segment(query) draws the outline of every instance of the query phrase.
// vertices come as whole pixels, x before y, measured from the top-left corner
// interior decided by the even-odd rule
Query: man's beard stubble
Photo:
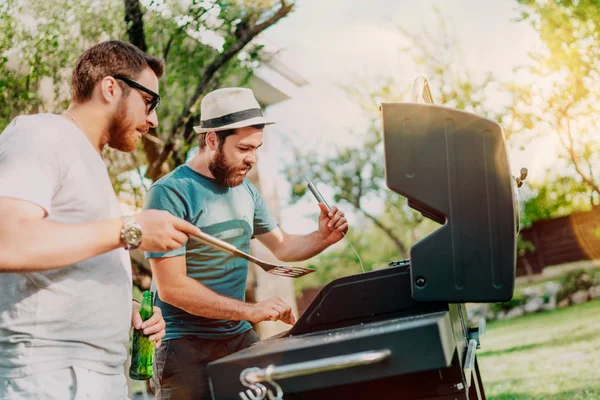
[[[139,140],[138,135],[131,121],[127,119],[128,109],[123,97],[120,102],[115,113],[112,117],[108,127],[109,139],[108,145],[112,148],[120,151],[129,153],[135,150]],[[148,132],[149,127],[146,123],[144,126],[136,128],[142,132]]]
[[[221,147],[219,147],[214,157],[214,159],[209,162],[209,169],[214,177],[215,180],[218,184],[230,187],[234,187],[240,185],[243,181],[246,175],[238,173],[246,168],[248,171],[252,168],[252,164],[245,163],[241,166],[234,166],[228,162]]]

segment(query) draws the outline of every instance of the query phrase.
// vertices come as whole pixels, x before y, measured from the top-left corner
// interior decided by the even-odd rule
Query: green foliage
[[[219,53],[227,49],[237,39],[233,33],[244,16],[257,15],[264,10],[251,5],[247,6],[235,1],[200,1],[194,0],[188,7],[186,2],[169,2],[169,13],[157,11],[163,8],[162,2],[153,2],[148,9],[155,11],[145,13],[145,30],[149,53],[163,57],[167,63],[166,73],[161,82],[161,97],[165,98],[158,110],[161,123],[158,135],[164,139],[171,133],[177,118],[181,116],[185,106],[191,99],[207,68]],[[247,85],[254,69],[260,65],[262,54],[262,45],[251,43],[244,49],[244,53],[236,57],[219,69],[209,91],[221,86],[243,86]],[[184,155],[196,143],[185,141],[182,145],[181,151]],[[200,42],[198,38],[203,38],[206,43]]]
[[[68,88],[69,72],[64,67],[72,64],[87,44],[99,41],[103,35],[112,35],[116,33],[117,21],[122,21],[122,10],[114,0],[109,6],[108,1],[91,1],[59,0],[51,2],[42,2],[31,8],[27,3],[16,0],[8,0],[0,4],[0,48],[6,50],[0,57],[0,132],[17,114],[41,112],[54,112],[63,108],[68,97]],[[44,85],[53,89],[52,95],[45,99],[41,99],[40,90]]]
[[[575,80],[587,78],[596,67],[593,62],[600,57],[600,48],[596,45],[600,39],[600,8],[597,0],[563,1],[529,0],[517,0],[522,6],[522,19],[529,21],[548,48],[543,59],[550,70],[555,71],[567,69],[574,74],[568,77]],[[580,91],[573,96],[584,96],[588,93],[590,88],[580,84],[576,86]]]
[[[533,222],[540,220],[562,217],[578,211],[588,211],[592,205],[590,201],[590,187],[579,179],[568,176],[562,176],[554,180],[550,180],[539,183],[526,183],[527,187],[531,192],[530,196],[526,200],[522,202],[522,215],[521,222],[522,228],[530,227]]]
[[[95,43],[111,39],[128,40],[124,0],[56,0],[49,2],[37,2],[33,8],[29,2],[19,0],[0,0],[0,132],[16,115],[41,112],[59,112],[67,107],[70,96],[69,86],[71,70],[80,54]],[[177,120],[183,117],[197,87],[209,68],[213,68],[214,75],[205,91],[221,86],[247,85],[254,69],[267,57],[262,45],[251,42],[244,47],[242,52],[222,65],[211,64],[220,54],[239,40],[240,24],[248,24],[265,18],[279,8],[279,2],[266,0],[258,2],[230,0],[193,1],[172,1],[152,0],[142,5],[145,37],[149,53],[164,58],[167,63],[166,74],[161,80],[161,107],[157,109],[160,125],[156,133],[162,143],[167,141]],[[109,150],[105,152],[113,185],[118,192],[122,189],[130,193],[138,206],[145,191],[143,185],[133,183],[140,180],[136,174],[122,175],[124,171],[139,170],[148,161],[147,148],[140,149],[131,155],[118,154]],[[192,135],[177,142],[175,158],[168,160],[173,167],[194,144]],[[40,88],[51,88],[51,95],[40,96]],[[197,118],[198,110],[193,109],[189,111]]]
[[[296,295],[301,295],[303,289],[321,287],[333,280],[341,277],[361,273],[362,269],[358,257],[349,245],[352,245],[360,257],[365,271],[375,270],[387,267],[389,262],[402,259],[393,241],[371,224],[364,223],[351,227],[344,239],[332,249],[307,262],[306,266],[316,269],[316,272],[295,281]]]
[[[511,130],[527,137],[544,137],[553,136],[558,139],[562,150],[559,156],[567,171],[553,178],[556,192],[542,198],[573,196],[583,197],[586,192],[591,204],[597,204],[600,193],[597,170],[600,163],[600,132],[598,124],[600,117],[600,66],[598,62],[600,55],[600,37],[599,33],[600,9],[596,0],[572,1],[518,0],[523,20],[529,22],[538,33],[544,47],[540,52],[531,55],[530,65],[517,71],[516,77],[525,77],[526,83],[508,85],[514,101],[507,111],[505,119]],[[559,184],[566,177],[577,177],[577,183],[561,190]]]
[[[528,253],[532,253],[535,251],[535,247],[532,242],[529,241],[524,239],[523,236],[517,236],[517,255],[520,256],[524,256]]]
[[[567,298],[577,291],[586,290],[600,283],[597,277],[589,271],[581,269],[570,271],[562,277],[560,283],[562,287],[557,294],[557,300],[559,301]]]
[[[43,112],[56,113],[66,108],[70,97],[70,89],[69,85],[71,70],[80,54],[94,43],[113,38],[122,39],[125,31],[123,2],[118,0],[104,0],[100,1],[58,0],[51,2],[42,2],[31,8],[29,3],[17,0],[10,0],[0,5],[0,48],[7,49],[0,61],[0,132],[16,115]],[[122,168],[114,164],[113,168],[120,172]],[[110,175],[116,180],[117,172]]]
[[[494,312],[495,314],[501,311],[506,312],[507,312],[516,307],[521,306],[525,304],[526,300],[525,298],[519,298],[515,297],[510,300],[506,302],[502,302],[494,303],[490,304],[490,311]]]

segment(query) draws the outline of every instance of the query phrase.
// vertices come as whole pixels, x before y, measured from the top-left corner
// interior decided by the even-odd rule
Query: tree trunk
[[[146,53],[147,49],[144,30],[143,13],[139,0],[124,0],[125,6],[125,21],[127,26],[127,30],[129,42]],[[162,141],[157,137],[156,128],[151,128],[148,134],[157,139],[148,138],[145,134],[142,138],[142,144],[144,152],[148,161],[157,159],[161,153]],[[159,176],[165,175],[170,170],[162,168],[159,172]]]
[[[125,4],[125,21],[127,25],[127,30],[129,42],[145,52],[147,51],[144,29],[143,18],[143,14],[139,0],[124,0]]]

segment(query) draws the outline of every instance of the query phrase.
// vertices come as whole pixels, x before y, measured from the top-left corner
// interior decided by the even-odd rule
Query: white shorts
[[[31,399],[42,400],[123,400],[128,399],[127,381],[123,374],[115,375],[103,374],[80,367],[72,367],[20,378],[8,378],[0,377],[0,400],[27,400]]]

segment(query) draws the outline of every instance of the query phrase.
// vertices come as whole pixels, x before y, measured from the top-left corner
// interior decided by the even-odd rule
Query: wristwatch
[[[137,248],[141,244],[142,238],[142,230],[140,224],[131,217],[129,216],[122,216],[123,226],[121,230],[121,240],[124,244],[127,250],[133,250]]]

